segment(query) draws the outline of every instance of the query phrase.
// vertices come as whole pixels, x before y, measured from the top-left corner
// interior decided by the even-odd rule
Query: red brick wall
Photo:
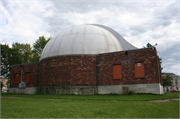
[[[56,57],[44,59],[40,62],[39,67],[39,82],[38,82],[40,86],[62,85],[95,85],[96,83],[96,55],[83,55],[81,56],[68,56]]]
[[[120,85],[127,84],[134,84],[153,83],[161,83],[159,71],[158,69],[159,65],[159,59],[157,55],[156,50],[155,48],[145,48],[147,49],[142,49],[126,51],[119,52],[113,53],[100,54],[98,57],[98,85],[117,85],[122,84]],[[134,63],[144,63],[145,77],[143,78],[135,78],[134,65]],[[122,79],[113,79],[113,64],[121,64],[122,66]]]
[[[37,71],[38,67],[38,63],[32,63],[28,64],[21,64],[24,66],[23,70],[22,81],[26,82],[25,81],[25,73],[29,73],[28,72],[30,73],[29,81],[30,82],[26,84],[26,87],[36,87],[37,85],[37,73],[38,73]],[[11,74],[10,86],[11,88],[16,87],[16,88],[18,87],[20,82],[21,82],[21,69],[20,65],[15,65],[12,67]],[[18,72],[19,76],[19,83],[17,84],[15,84],[15,76]]]
[[[132,84],[155,83],[161,83],[161,76],[159,64],[159,59],[156,52],[156,49],[146,48],[147,49],[142,49],[126,51],[96,55],[88,55],[70,56],[66,56],[47,58],[42,60],[38,63],[24,64],[23,77],[23,81],[25,81],[25,73],[28,72],[30,73],[30,79],[28,84],[26,84],[27,87],[46,86],[52,86],[75,85],[92,85],[90,86],[99,85],[115,85]],[[134,63],[144,63],[145,78],[135,78]],[[21,70],[20,65],[16,65],[12,67],[10,87],[18,87],[18,84],[15,84],[15,74],[21,74]],[[122,79],[113,79],[113,64],[120,64],[122,67]],[[19,80],[20,81],[20,75]]]

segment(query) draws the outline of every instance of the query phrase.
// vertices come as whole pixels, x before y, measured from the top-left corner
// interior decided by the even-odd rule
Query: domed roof
[[[94,24],[88,25],[83,25],[75,26],[65,29],[57,34],[48,42],[43,50],[40,60],[41,60],[45,58],[58,56],[69,55],[96,55],[96,54],[112,52],[119,51],[134,49],[138,49],[129,43],[121,36],[115,31],[112,29],[105,26]]]

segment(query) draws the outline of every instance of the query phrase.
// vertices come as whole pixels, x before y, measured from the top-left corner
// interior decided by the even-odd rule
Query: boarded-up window
[[[136,63],[134,64],[135,74],[135,78],[144,78],[145,77],[144,70],[144,63]]]
[[[15,84],[18,84],[19,82],[19,74],[15,74]]]
[[[25,83],[29,83],[29,81],[30,73],[25,73]]]
[[[122,66],[120,65],[113,65],[113,79],[122,79]]]

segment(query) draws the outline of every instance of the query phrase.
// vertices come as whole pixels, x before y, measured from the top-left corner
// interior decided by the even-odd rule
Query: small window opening
[[[128,55],[128,52],[126,50],[125,55]]]

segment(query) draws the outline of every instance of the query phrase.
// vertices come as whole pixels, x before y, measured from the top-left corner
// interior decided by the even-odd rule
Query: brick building
[[[160,67],[159,60],[155,47],[149,48],[138,49],[129,43],[121,36],[115,31],[105,26],[93,24],[89,25],[74,26],[66,29],[62,31],[53,37],[46,45],[43,51],[39,62],[12,66],[11,77],[10,93],[17,93],[34,94],[38,93],[51,94],[104,94],[115,93],[119,94],[131,92],[134,93],[147,93],[162,94],[163,92]],[[22,89],[17,88],[21,82],[26,82],[26,87]]]

